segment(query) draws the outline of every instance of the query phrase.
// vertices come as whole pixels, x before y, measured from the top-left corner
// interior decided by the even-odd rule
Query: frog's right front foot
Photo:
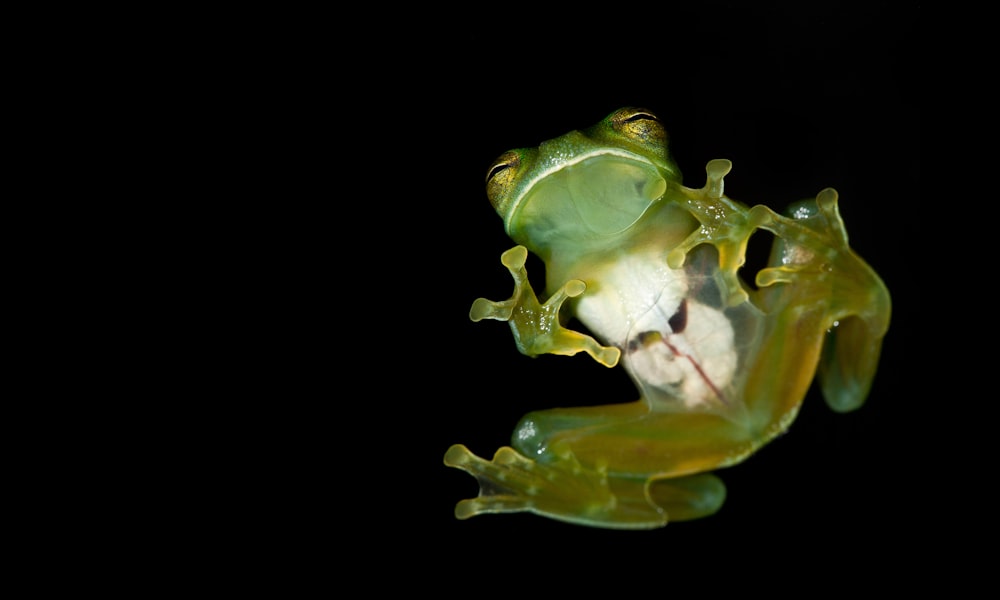
[[[509,321],[518,349],[524,354],[531,356],[548,353],[563,355],[573,355],[582,351],[587,352],[598,362],[609,367],[616,366],[622,352],[618,348],[603,346],[590,336],[563,327],[558,319],[562,305],[567,299],[578,296],[586,290],[586,283],[576,279],[567,282],[544,303],[540,303],[529,282],[525,267],[527,249],[523,246],[517,246],[503,253],[500,260],[508,269],[514,279],[515,289],[511,298],[499,302],[481,298],[475,301],[470,310],[470,319],[475,322],[485,319]]]

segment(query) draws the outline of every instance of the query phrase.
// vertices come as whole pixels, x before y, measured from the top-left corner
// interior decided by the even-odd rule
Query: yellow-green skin
[[[794,204],[784,217],[761,205],[749,208],[723,195],[723,178],[732,167],[727,159],[708,162],[705,187],[686,188],[668,150],[667,135],[657,116],[646,110],[623,107],[589,129],[571,132],[534,148],[506,152],[494,163],[487,178],[487,193],[516,246],[500,257],[515,279],[515,294],[506,301],[475,300],[469,317],[508,321],[520,351],[526,355],[587,353],[609,368],[621,361],[640,391],[640,399],[630,403],[531,412],[519,422],[510,447],[501,447],[488,462],[457,443],[446,452],[444,464],[470,472],[480,481],[480,496],[457,503],[456,516],[461,520],[478,514],[526,511],[569,522],[597,527],[645,529],[712,514],[722,506],[726,488],[710,471],[738,463],[790,426],[817,370],[825,399],[836,412],[859,408],[868,394],[890,317],[890,295],[877,274],[849,248],[834,189],[824,189],[813,199]],[[768,264],[755,275],[756,290],[738,277],[750,235],[761,228],[776,236]],[[528,250],[541,257],[546,267],[546,300],[541,302],[530,287],[524,266]],[[584,324],[595,338],[564,327],[572,316]]]

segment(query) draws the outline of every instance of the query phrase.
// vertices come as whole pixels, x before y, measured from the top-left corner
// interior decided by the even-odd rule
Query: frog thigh
[[[646,479],[653,477],[685,476],[735,464],[743,460],[776,433],[769,431],[770,424],[747,418],[701,412],[651,412],[643,401],[628,404],[535,411],[524,416],[512,435],[512,444],[522,455],[534,457],[543,462],[558,463],[563,455],[571,456],[587,469],[601,464],[616,476]]]

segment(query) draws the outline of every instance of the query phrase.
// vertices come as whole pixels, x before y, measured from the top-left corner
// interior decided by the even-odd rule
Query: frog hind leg
[[[672,522],[676,522],[696,519],[712,515],[720,509],[726,499],[726,488],[722,481],[715,475],[708,473],[703,473],[683,477],[666,479],[651,479],[646,489],[650,502],[662,508]]]
[[[890,295],[883,281],[849,246],[847,234],[837,206],[838,193],[830,187],[818,193],[816,198],[793,204],[786,212],[788,217],[779,216],[762,207],[754,207],[751,212],[758,212],[760,222],[780,238],[772,263],[778,265],[760,270],[755,281],[761,288],[782,282],[793,282],[816,286],[830,306],[824,327],[826,331],[818,367],[819,383],[827,404],[835,411],[846,412],[858,408],[868,395],[878,364],[882,340],[888,329],[891,311]],[[790,258],[799,255],[816,256],[799,264]],[[804,254],[795,248],[808,249]]]
[[[459,443],[449,448],[444,458],[444,465],[463,470],[475,477],[480,487],[478,496],[460,501],[455,508],[455,517],[462,520],[478,515],[526,512],[574,524],[613,529],[650,529],[662,527],[671,521],[685,521],[713,515],[722,506],[726,495],[725,486],[715,474],[703,473],[674,478],[661,478],[609,473],[605,466],[588,467],[580,464],[570,451],[558,452],[547,460],[532,460],[510,447],[501,447],[491,460],[481,459]]]
[[[616,500],[608,485],[606,473],[599,469],[585,469],[571,456],[564,456],[553,464],[535,461],[506,446],[500,448],[490,461],[478,457],[461,444],[450,446],[444,458],[445,465],[466,471],[477,479],[480,489],[477,497],[460,501],[455,507],[455,516],[460,520],[483,514],[529,512],[573,523],[589,525],[613,521],[609,514],[616,512]]]
[[[829,406],[837,412],[846,412],[856,409],[863,403],[869,392],[878,366],[882,340],[882,336],[874,331],[863,318],[849,317],[838,321],[826,334],[818,370],[820,384],[823,395]]]
[[[883,281],[868,265],[849,248],[847,235],[837,205],[838,194],[831,188],[826,188],[817,195],[815,200],[803,203],[811,210],[803,210],[811,219],[824,223],[841,242],[842,258],[856,263],[855,276],[837,288],[837,310],[836,319],[826,333],[818,370],[820,386],[827,404],[835,411],[846,412],[858,408],[868,395],[878,366],[882,342],[889,325],[891,310],[891,297]]]
[[[646,478],[609,476],[605,467],[584,467],[569,453],[552,456],[546,461],[536,461],[526,457],[510,447],[501,447],[490,462],[478,457],[460,443],[449,448],[444,459],[445,465],[466,471],[477,479],[481,488],[477,497],[460,501],[455,508],[455,515],[459,520],[485,514],[526,512],[578,525],[612,529],[653,529],[666,525],[670,517],[661,505],[651,501]],[[698,490],[692,485],[658,490],[657,498],[672,506],[680,506],[684,498],[694,497]]]

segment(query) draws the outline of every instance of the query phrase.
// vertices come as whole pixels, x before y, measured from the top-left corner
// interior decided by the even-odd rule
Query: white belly
[[[681,401],[687,407],[716,402],[727,404],[725,389],[732,380],[737,362],[732,324],[722,311],[690,297],[691,289],[685,271],[668,269],[662,257],[645,255],[629,255],[599,271],[596,279],[592,278],[576,306],[576,315],[603,343],[616,346],[622,350],[624,366],[648,398]]]

